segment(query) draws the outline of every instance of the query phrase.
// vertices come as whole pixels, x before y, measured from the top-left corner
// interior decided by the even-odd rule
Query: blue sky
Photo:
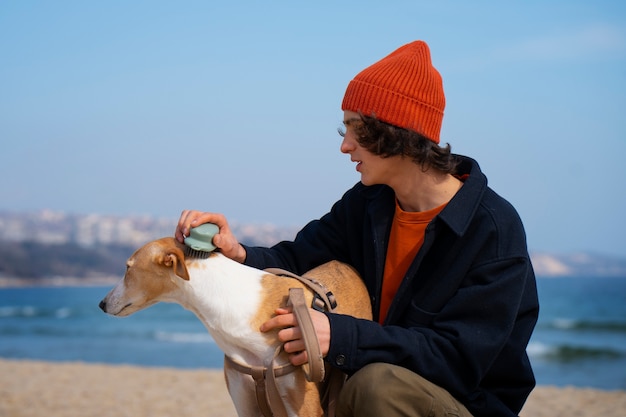
[[[309,2],[123,1],[0,1],[0,211],[33,211],[49,209],[71,213],[140,214],[176,219],[184,208],[223,212],[232,222],[301,225],[324,214],[359,178],[349,157],[340,153],[341,100],[347,84],[358,72],[405,43],[419,38],[429,43],[434,63],[443,76],[447,102],[442,137],[456,152],[477,158],[492,187],[516,206],[525,224],[530,250],[564,253],[584,250],[626,257],[626,166],[622,161],[626,148],[626,1],[531,1],[519,2],[409,1]]]

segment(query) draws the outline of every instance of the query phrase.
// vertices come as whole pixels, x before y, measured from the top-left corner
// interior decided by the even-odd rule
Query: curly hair
[[[360,114],[361,123],[354,123],[353,125],[360,145],[370,152],[383,158],[393,157],[398,155],[411,158],[414,163],[421,165],[424,170],[431,168],[454,175],[459,161],[451,151],[451,147],[448,143],[443,148],[418,132],[397,127],[379,120],[374,117],[368,117]],[[345,136],[345,131],[341,127],[337,130],[341,136]]]

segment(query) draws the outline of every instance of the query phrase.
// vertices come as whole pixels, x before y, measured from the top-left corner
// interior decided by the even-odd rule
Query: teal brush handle
[[[212,223],[205,223],[190,230],[190,235],[184,239],[184,244],[194,250],[205,252],[213,252],[217,247],[212,243],[213,236],[219,232],[219,227]]]

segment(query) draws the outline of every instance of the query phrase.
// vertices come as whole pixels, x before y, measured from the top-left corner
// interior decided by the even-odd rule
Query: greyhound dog
[[[172,238],[164,238],[146,243],[128,259],[125,276],[99,303],[105,313],[120,317],[128,316],[159,302],[177,303],[194,313],[202,322],[225,355],[224,373],[227,387],[239,416],[263,416],[269,414],[295,416],[322,416],[324,412],[322,405],[322,383],[309,381],[305,368],[291,366],[275,331],[266,333],[259,332],[260,325],[273,316],[276,308],[288,306],[288,295],[290,288],[304,288],[306,301],[310,306],[315,295],[301,281],[287,278],[241,264],[226,257],[219,252],[213,252],[205,259],[185,257],[185,246]],[[372,319],[368,293],[362,281],[354,269],[344,264],[334,261],[314,269],[305,275],[331,291],[337,303],[336,313],[367,319]],[[269,373],[275,378],[277,394],[284,404],[283,412],[264,411],[259,401],[258,380],[240,369],[263,369],[262,375]],[[271,366],[295,369],[280,375],[270,370]]]

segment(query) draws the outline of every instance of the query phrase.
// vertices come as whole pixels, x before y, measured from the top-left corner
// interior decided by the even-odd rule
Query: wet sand
[[[107,365],[80,363],[59,363],[0,359],[0,417],[126,417],[167,417],[176,416],[237,417],[227,392],[221,371],[204,369],[196,370],[186,370],[169,368],[149,368],[121,365]],[[626,391],[607,391],[566,387],[562,388],[541,386],[534,391],[521,413],[521,417],[626,417]]]

